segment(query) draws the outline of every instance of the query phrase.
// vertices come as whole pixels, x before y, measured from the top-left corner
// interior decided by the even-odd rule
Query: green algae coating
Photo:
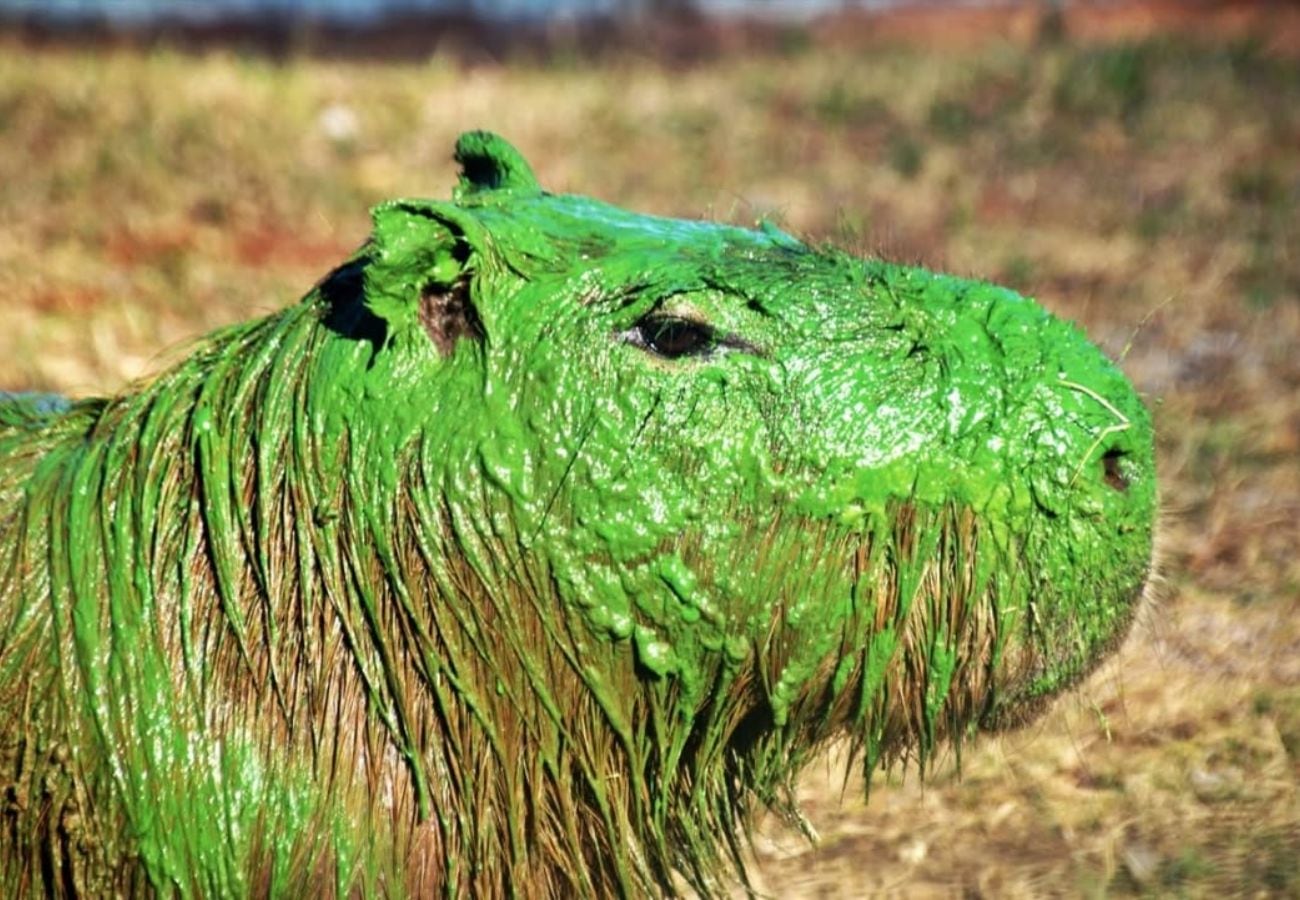
[[[372,238],[292,309],[211,335],[182,363],[141,388],[101,401],[0,394],[0,784],[0,881],[21,893],[426,896],[718,893],[744,871],[744,826],[757,803],[794,813],[788,786],[826,741],[846,736],[868,769],[897,758],[924,761],[937,742],[1021,719],[1086,673],[1123,635],[1148,571],[1155,503],[1150,417],[1122,374],[1073,327],[1006,289],[808,246],[767,223],[757,230],[640,216],[582,197],[546,194],[516,149],[481,131],[457,143],[462,175],[451,202],[400,200],[376,208]]]

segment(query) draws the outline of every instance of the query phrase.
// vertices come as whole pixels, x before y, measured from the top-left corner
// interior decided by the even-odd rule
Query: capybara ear
[[[455,200],[463,200],[474,195],[492,191],[540,192],[541,188],[530,166],[517,149],[498,135],[484,130],[463,133],[457,140],[453,157],[461,167],[459,183],[454,192]]]
[[[442,356],[450,356],[458,340],[465,338],[479,343],[483,342],[484,332],[480,318],[470,296],[470,279],[464,274],[452,283],[429,282],[421,292],[419,304],[419,320]]]
[[[420,326],[442,356],[449,355],[460,338],[481,340],[484,332],[470,295],[477,227],[457,210],[444,204],[416,201],[394,201],[372,209],[373,230],[364,261],[364,292],[366,309],[386,323],[388,334],[395,338]]]

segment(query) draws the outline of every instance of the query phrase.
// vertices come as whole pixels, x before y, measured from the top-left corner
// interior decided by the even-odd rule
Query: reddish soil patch
[[[194,234],[190,229],[144,230],[122,227],[110,233],[104,243],[104,255],[114,263],[122,267],[155,266],[166,259],[189,253],[194,247]]]
[[[348,255],[355,247],[354,243],[342,241],[336,238],[315,236],[272,225],[264,225],[253,229],[238,231],[230,236],[231,256],[241,264],[252,267],[259,267],[270,264],[285,267],[301,267],[325,270],[331,268]]]
[[[985,7],[955,7],[942,4],[898,9],[876,13],[850,10],[820,18],[809,29],[818,41],[851,46],[866,43],[910,43],[927,46],[966,46],[996,38],[1024,44],[1048,36],[1067,37],[1075,42],[1136,40],[1159,34],[1181,34],[1216,40],[1256,38],[1267,51],[1290,54],[1300,53],[1300,5],[1252,0],[1139,0],[1119,3],[1071,3],[1056,12],[1043,3],[1008,4]]]
[[[36,290],[26,296],[25,305],[31,309],[46,314],[65,314],[84,313],[97,307],[106,297],[106,292],[100,288],[88,286],[55,286]]]

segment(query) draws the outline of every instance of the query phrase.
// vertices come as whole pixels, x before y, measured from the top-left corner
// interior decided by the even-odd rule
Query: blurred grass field
[[[1165,516],[1161,534],[1164,583],[1121,655],[1034,727],[973,744],[921,782],[913,771],[877,778],[869,802],[832,762],[814,767],[799,789],[821,842],[813,849],[782,823],[767,822],[757,838],[761,885],[775,897],[938,896],[1300,896],[1300,60],[1267,53],[1250,40],[1210,43],[1159,37],[1119,44],[985,42],[929,54],[914,47],[825,47],[801,40],[761,57],[730,54],[677,69],[638,56],[466,65],[444,58],[392,65],[112,50],[38,49],[0,40],[0,389],[105,393],[159,369],[208,329],[290,304],[367,235],[367,206],[394,195],[445,196],[455,178],[449,151],[459,130],[492,127],[519,144],[549,189],[585,193],[649,212],[751,223],[763,215],[806,237],[1013,286],[1084,326],[1143,390],[1157,418]]]

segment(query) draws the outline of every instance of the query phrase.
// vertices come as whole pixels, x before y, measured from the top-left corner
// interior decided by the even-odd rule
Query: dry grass
[[[1138,44],[1020,48],[999,44],[929,55],[915,49],[854,50],[793,43],[783,58],[727,58],[675,72],[649,61],[460,67],[443,61],[398,66],[82,51],[33,51],[9,42],[0,52],[0,387],[104,393],[157,368],[200,332],[290,303],[367,233],[366,205],[396,194],[445,196],[454,177],[449,148],[459,130],[489,126],[517,141],[549,188],[580,191],[648,211],[746,221],[765,214],[806,235],[1014,285],[1082,325],[1123,364],[1157,412],[1165,503],[1164,558],[1168,580],[1120,657],[1032,729],[986,740],[966,752],[961,781],[940,767],[922,788],[911,775],[880,780],[866,805],[830,764],[807,777],[802,792],[822,844],[814,851],[774,823],[759,840],[763,882],[777,897],[890,895],[1282,895],[1300,893],[1300,296],[1300,65],[1240,43],[1215,46],[1160,40]]]

